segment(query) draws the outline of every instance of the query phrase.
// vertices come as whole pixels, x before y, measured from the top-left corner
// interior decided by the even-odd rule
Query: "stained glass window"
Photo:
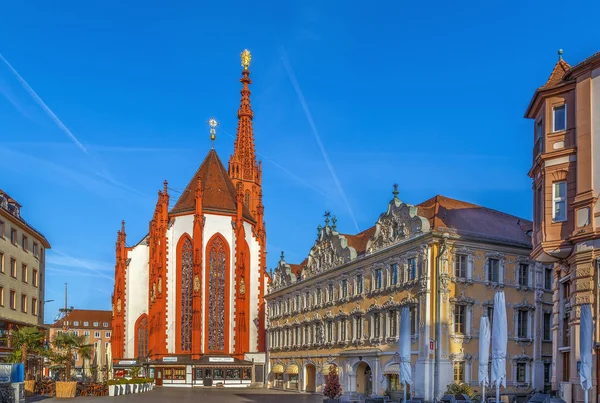
[[[191,350],[192,342],[192,304],[193,282],[193,249],[191,240],[188,237],[184,242],[181,252],[181,287],[180,291],[181,295],[181,350],[186,351]]]
[[[147,317],[142,318],[138,324],[137,333],[137,358],[142,358],[147,357],[148,353],[148,322]]]
[[[226,266],[225,246],[221,238],[216,238],[210,248],[209,253],[209,279],[208,283],[209,289],[209,294],[208,308],[209,312],[208,319],[209,323],[208,328],[208,351],[225,351],[225,337],[224,333],[225,327],[225,284]]]

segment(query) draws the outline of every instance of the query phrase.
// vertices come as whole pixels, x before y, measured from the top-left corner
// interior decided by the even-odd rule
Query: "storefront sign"
[[[162,361],[165,362],[177,362],[177,357],[163,357]]]
[[[232,357],[209,357],[209,362],[215,362],[226,363],[230,363],[234,362],[234,358]]]
[[[135,365],[136,363],[136,361],[134,360],[121,360],[123,361],[119,361],[119,365]]]

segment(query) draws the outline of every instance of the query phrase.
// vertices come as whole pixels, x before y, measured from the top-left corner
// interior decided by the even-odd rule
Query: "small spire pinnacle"
[[[126,221],[122,220],[122,224],[121,231],[123,234],[125,231],[125,222]]]
[[[281,253],[280,260],[282,261],[286,260],[284,258],[284,251],[281,251]]]
[[[214,150],[214,142],[216,138],[216,128],[219,124],[219,122],[213,117],[212,117],[206,122],[209,124],[210,128],[210,138],[212,142],[212,147]]]
[[[319,224],[317,228],[317,232],[318,232],[317,236],[320,237],[321,235],[321,234],[323,227]]]
[[[324,213],[325,221],[325,227],[328,227],[329,225],[330,219],[329,221],[330,213],[331,212],[327,211]]]
[[[241,64],[244,69],[244,70],[248,70],[251,60],[251,54],[249,50],[247,49],[245,49],[241,54]]]
[[[332,221],[332,230],[335,231],[337,226],[336,227],[337,220],[336,216],[333,216]]]
[[[394,199],[398,199],[398,195],[399,193],[398,188],[398,184],[394,184],[393,187],[394,189],[392,193],[393,193],[394,197]]]
[[[163,194],[167,194],[168,184],[167,180],[164,180],[163,185]]]
[[[563,57],[562,56],[564,51],[562,50],[564,49],[559,49],[558,52],[559,61],[562,60],[563,60]]]

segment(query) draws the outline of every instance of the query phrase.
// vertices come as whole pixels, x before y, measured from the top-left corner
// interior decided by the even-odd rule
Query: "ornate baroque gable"
[[[289,286],[293,284],[297,281],[297,277],[292,271],[290,265],[285,262],[283,251],[280,260],[277,267],[273,273],[273,280],[271,284],[273,291],[277,290],[281,288]]]
[[[368,253],[372,253],[376,251],[390,246],[394,244],[426,232],[430,231],[430,222],[425,218],[417,215],[417,207],[402,202],[398,197],[397,185],[394,185],[394,197],[388,205],[387,211],[380,216],[376,224],[375,232],[373,236],[369,241],[366,249]]]
[[[325,213],[325,227],[319,226],[317,239],[314,245],[309,252],[308,261],[302,272],[302,278],[304,279],[326,271],[347,263],[356,259],[357,253],[353,247],[349,246],[346,237],[340,234],[336,230],[336,220],[334,216],[333,221],[333,225],[329,226],[329,213]]]

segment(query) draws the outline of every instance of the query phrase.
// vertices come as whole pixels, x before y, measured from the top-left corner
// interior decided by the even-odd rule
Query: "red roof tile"
[[[208,212],[212,211],[226,213],[235,215],[237,211],[237,192],[227,172],[217,154],[215,150],[211,149],[171,211],[173,213],[193,212],[195,209],[195,193],[200,179],[203,191],[203,209]],[[243,217],[251,221],[255,221],[245,206],[243,207]]]
[[[345,234],[341,234],[346,238],[348,242],[348,246],[353,247],[356,251],[358,255],[362,255],[366,251],[366,247],[369,240],[375,232],[375,226],[373,226],[355,235]]]
[[[101,310],[85,310],[75,309],[60,320],[51,325],[51,328],[58,328],[62,329],[65,321],[68,321],[69,329],[85,329],[83,328],[110,330],[111,329],[112,313],[111,311]],[[107,327],[102,326],[104,322],[108,323]],[[99,325],[94,326],[95,321]],[[75,322],[79,322],[76,326]],[[85,323],[89,324],[85,327]]]
[[[565,76],[568,70],[572,67],[561,58],[556,64],[552,72],[547,81],[540,89],[544,89],[552,87],[560,83]]]

